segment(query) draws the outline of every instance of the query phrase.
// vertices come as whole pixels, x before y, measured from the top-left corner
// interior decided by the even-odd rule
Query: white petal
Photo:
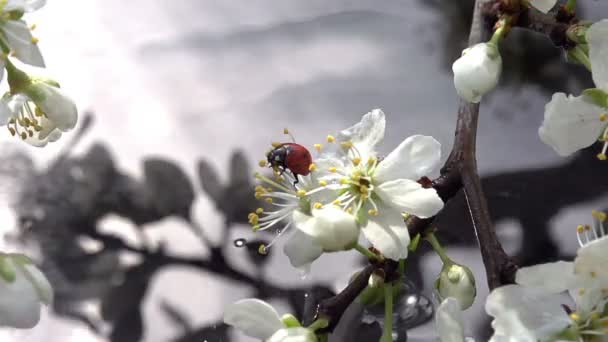
[[[305,233],[297,229],[284,245],[284,252],[289,259],[292,266],[296,268],[308,267],[309,265],[323,254],[323,250],[319,244],[311,237]]]
[[[15,267],[16,273],[16,278],[12,283],[8,283],[0,278],[0,326],[9,326],[22,329],[28,329],[34,327],[38,322],[40,318],[40,303],[39,296],[36,289],[24,274],[21,268],[16,265],[9,257],[8,261]]]
[[[585,277],[585,279],[594,278],[601,282],[604,286],[608,286],[608,270],[606,266],[608,263],[608,253],[606,252],[608,249],[608,235],[599,239],[597,239],[586,244],[577,251],[577,256],[574,262],[574,272],[580,277]]]
[[[46,276],[35,265],[31,264],[23,264],[22,269],[24,274],[34,287],[38,295],[39,300],[43,303],[49,305],[53,302],[53,290],[52,286]]]
[[[496,319],[491,323],[497,336],[516,337],[531,341],[544,340],[560,332],[570,324],[570,319],[559,303],[559,296],[547,294],[541,289],[529,288],[519,285],[506,285],[492,291],[486,300],[485,311]]]
[[[541,289],[549,293],[558,293],[577,287],[577,280],[574,274],[574,262],[557,261],[559,262],[555,262],[536,265],[519,269],[516,274],[516,283],[528,287],[533,287]]]
[[[374,191],[382,200],[386,204],[404,213],[412,214],[421,218],[425,218],[430,217],[438,213],[443,207],[443,202],[434,188],[423,188],[422,185],[415,181],[407,179],[397,179],[391,181],[385,182],[379,185]]]
[[[34,11],[41,8],[42,7],[46,4],[46,0],[25,0],[25,11],[29,12]]]
[[[570,296],[573,298],[576,304],[576,310],[581,317],[585,317],[595,310],[602,311],[604,307],[605,302],[603,300],[604,294],[601,288],[597,287],[595,288],[587,288],[573,289],[569,291]]]
[[[604,125],[599,119],[600,114],[603,112],[602,108],[586,101],[582,96],[576,97],[570,96],[566,97],[565,93],[555,93],[550,102],[545,105],[544,121],[539,129],[539,135],[542,141],[552,147],[560,156],[567,156],[578,150],[593,144],[597,140],[603,129]]]
[[[65,94],[59,88],[43,83],[39,83],[36,90],[41,96],[45,96],[39,101],[35,102],[47,116],[49,120],[53,122],[59,130],[66,131],[74,128],[77,122],[78,115],[75,103]]]
[[[317,339],[315,335],[311,330],[301,327],[294,327],[290,328],[285,328],[278,331],[268,340],[265,342],[317,342]]]
[[[294,212],[294,220],[297,228],[310,236],[327,252],[331,252],[343,250],[350,248],[357,242],[359,235],[359,229],[354,216],[333,205],[329,205],[321,209],[313,209],[312,214],[313,218],[302,221],[299,217],[301,215],[298,211]]]
[[[407,138],[394,150],[384,159],[379,163],[374,174],[374,179],[382,183],[388,181],[398,179],[408,179],[417,180],[433,171],[438,166],[441,156],[441,144],[431,136],[415,135]]]
[[[502,60],[497,48],[494,44],[480,43],[464,51],[462,56],[454,62],[452,68],[454,75],[454,83],[456,90],[460,97],[470,102],[478,103],[483,95],[492,90],[498,83],[502,69]]]
[[[29,12],[34,11],[42,7],[46,4],[46,0],[8,0],[5,6],[4,5],[3,11],[7,12],[11,11],[18,10]]]
[[[0,125],[4,126],[8,123],[9,119],[14,116],[13,112],[10,109],[8,105],[8,98],[2,98],[2,100],[0,100]]]
[[[276,332],[280,329],[284,328],[279,316],[275,309],[267,303],[258,299],[242,299],[228,306],[224,314],[224,323],[231,325],[240,330],[246,335],[263,340],[270,338]]]
[[[586,34],[586,38],[589,45],[589,57],[591,62],[593,79],[596,87],[608,92],[608,61],[606,57],[608,54],[608,19],[604,19],[592,25],[588,30]]]
[[[408,254],[408,246],[410,242],[409,232],[406,227],[402,216],[397,212],[388,208],[379,207],[379,212],[378,216],[369,216],[367,221],[362,229],[363,233],[369,242],[387,258],[394,260],[405,259]]]
[[[375,156],[375,146],[383,139],[386,123],[384,113],[379,109],[375,109],[363,116],[361,121],[353,126],[340,132],[337,138],[340,141],[351,141],[359,153],[362,160],[367,160],[368,157]]]
[[[9,46],[15,53],[15,57],[24,63],[39,67],[43,67],[45,66],[43,58],[38,46],[39,45],[33,43],[33,37],[27,24],[22,20],[9,20],[2,25],[2,31],[8,41]]]
[[[531,5],[540,11],[544,13],[546,13],[550,11],[555,5],[557,1],[558,0],[530,0],[530,5]]]
[[[464,334],[462,312],[459,304],[456,299],[449,297],[442,301],[437,310],[435,316],[435,323],[439,336],[440,342],[464,342]]]

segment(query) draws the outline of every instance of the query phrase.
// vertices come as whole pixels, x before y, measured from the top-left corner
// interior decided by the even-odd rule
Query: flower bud
[[[294,327],[288,328],[280,329],[269,338],[266,342],[290,342],[294,341],[303,342],[319,342],[315,334],[312,330],[306,328],[300,327]]]
[[[470,102],[475,103],[480,102],[481,97],[493,89],[498,83],[502,68],[502,60],[497,45],[493,43],[479,43],[468,49],[465,49],[461,57],[453,63],[452,69],[454,73],[454,83],[456,90],[460,97]]]
[[[455,298],[459,303],[462,311],[470,307],[475,299],[476,293],[475,279],[473,274],[468,267],[454,263],[445,263],[439,276],[435,283],[439,298],[442,301],[449,297]]]

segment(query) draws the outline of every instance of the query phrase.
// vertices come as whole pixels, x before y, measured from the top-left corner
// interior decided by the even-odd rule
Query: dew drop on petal
[[[245,246],[247,242],[247,240],[243,238],[239,238],[234,240],[233,243],[235,247],[239,247],[240,248]]]

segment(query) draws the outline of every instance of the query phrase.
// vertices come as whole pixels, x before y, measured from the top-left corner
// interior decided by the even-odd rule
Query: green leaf
[[[298,319],[293,315],[291,314],[286,314],[281,317],[281,319],[282,323],[288,328],[296,327],[300,327],[302,326]]]
[[[597,88],[589,88],[591,89],[586,89],[583,91],[583,95],[592,102],[597,105],[604,108],[608,107],[608,94],[601,89]]]

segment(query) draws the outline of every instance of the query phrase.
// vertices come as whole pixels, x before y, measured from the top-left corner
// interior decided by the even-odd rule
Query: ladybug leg
[[[293,184],[295,188],[296,184],[300,183],[299,182],[298,174],[292,171],[292,173],[294,177],[294,181]]]

